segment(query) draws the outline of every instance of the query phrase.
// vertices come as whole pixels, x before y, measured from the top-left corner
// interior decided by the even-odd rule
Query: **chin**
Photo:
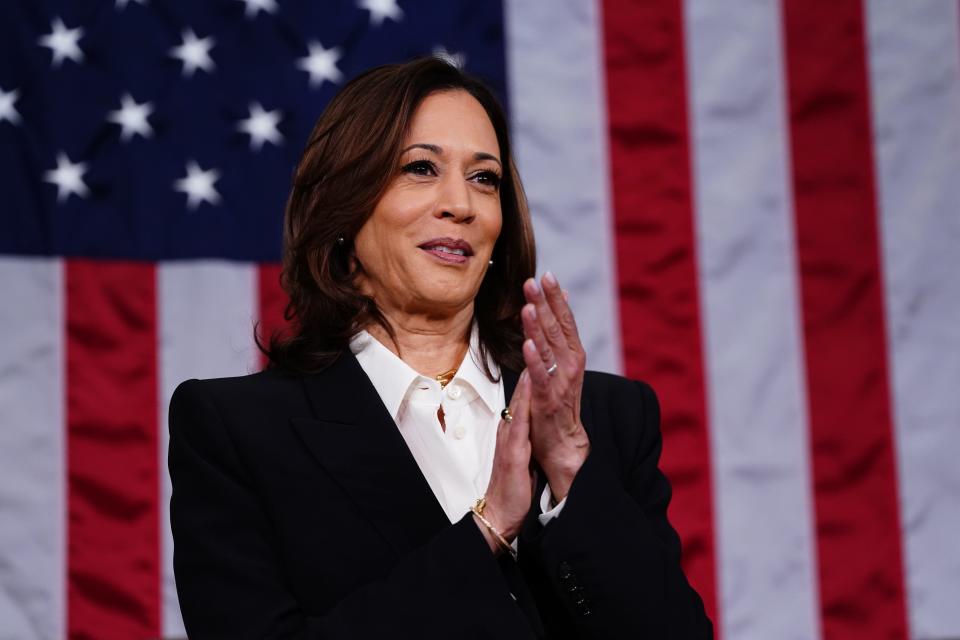
[[[463,282],[454,283],[444,278],[447,282],[439,281],[411,286],[411,293],[418,306],[429,310],[442,311],[448,310],[455,311],[460,309],[472,302],[475,296],[475,288]]]

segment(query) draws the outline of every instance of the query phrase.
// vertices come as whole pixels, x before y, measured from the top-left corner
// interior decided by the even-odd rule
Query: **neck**
[[[471,304],[452,315],[439,317],[405,313],[397,310],[380,310],[394,331],[396,344],[390,337],[386,330],[376,322],[365,328],[369,333],[416,371],[424,376],[433,377],[459,366],[468,347],[473,318],[473,305]]]

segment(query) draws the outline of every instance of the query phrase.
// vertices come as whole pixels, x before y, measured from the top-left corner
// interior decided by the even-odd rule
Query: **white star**
[[[250,135],[251,149],[258,151],[266,140],[276,145],[282,144],[283,135],[278,131],[277,126],[282,118],[282,112],[278,110],[270,111],[265,111],[259,103],[253,102],[249,107],[250,117],[240,121],[237,129]]]
[[[21,117],[14,104],[19,97],[19,89],[15,89],[9,92],[4,91],[0,86],[0,122],[6,120],[15,125],[21,121]]]
[[[309,73],[311,86],[320,86],[325,79],[337,83],[342,79],[342,74],[336,66],[336,62],[340,59],[341,54],[338,48],[325,49],[317,40],[308,44],[309,54],[306,58],[299,58],[297,66]]]
[[[358,6],[370,12],[370,17],[371,23],[375,26],[380,26],[386,17],[396,21],[400,21],[404,15],[396,0],[358,0]]]
[[[50,48],[53,54],[52,66],[58,67],[66,57],[79,64],[84,60],[84,55],[78,44],[79,39],[83,36],[83,29],[79,27],[72,29],[67,29],[60,18],[56,17],[51,24],[51,33],[40,38],[39,45]]]
[[[130,0],[116,0],[115,7],[121,10],[125,8],[128,4]],[[147,0],[134,0],[134,2],[143,5],[147,5]]]
[[[198,39],[192,29],[187,28],[182,33],[182,44],[170,50],[170,55],[181,60],[183,64],[183,75],[190,77],[199,68],[211,74],[215,65],[209,54],[210,49],[216,44],[213,36]]]
[[[248,18],[254,18],[261,10],[271,14],[277,12],[278,6],[275,0],[238,0],[246,3],[245,16]]]
[[[442,60],[459,69],[464,69],[466,62],[466,56],[463,52],[453,53],[449,52],[444,46],[438,46],[433,49],[433,56]]]
[[[220,202],[221,197],[214,187],[214,183],[219,179],[220,174],[218,170],[212,169],[203,171],[195,161],[191,160],[186,166],[187,177],[175,181],[174,190],[186,193],[188,198],[187,204],[190,209],[194,209],[203,201],[215,205]]]
[[[83,175],[86,171],[87,165],[83,163],[72,163],[64,152],[60,151],[57,156],[57,168],[44,173],[44,181],[56,185],[58,190],[57,201],[63,203],[72,193],[81,197],[86,197],[89,193],[89,189],[83,181]]]
[[[110,111],[107,120],[121,126],[121,141],[128,142],[136,133],[146,138],[152,137],[153,131],[147,118],[153,112],[154,108],[151,103],[137,104],[130,94],[125,94],[121,99],[121,109],[114,111]]]

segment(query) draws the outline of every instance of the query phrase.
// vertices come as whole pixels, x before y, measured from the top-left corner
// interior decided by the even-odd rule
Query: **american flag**
[[[299,152],[318,113],[345,81],[371,66],[426,54],[443,56],[490,83],[506,103],[537,234],[540,266],[554,271],[570,291],[592,367],[646,380],[658,390],[664,411],[664,468],[675,488],[670,514],[684,541],[684,565],[724,639],[960,638],[960,265],[960,9],[957,0],[523,0],[484,1],[334,0],[7,0],[0,8],[0,639],[183,637],[173,577],[165,460],[167,399],[184,378],[242,375],[263,365],[253,345],[253,326],[279,327],[284,300],[277,281],[282,209]]]

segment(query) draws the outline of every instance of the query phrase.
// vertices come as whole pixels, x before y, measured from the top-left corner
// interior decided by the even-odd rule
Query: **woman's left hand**
[[[555,500],[562,500],[567,494],[574,478],[589,453],[590,442],[580,419],[581,394],[586,358],[586,354],[580,341],[574,317],[562,289],[554,276],[548,271],[542,279],[542,289],[534,278],[526,280],[523,289],[528,303],[522,308],[521,315],[526,338],[523,344],[523,355],[531,380],[531,418],[530,433],[533,455],[545,473]]]

